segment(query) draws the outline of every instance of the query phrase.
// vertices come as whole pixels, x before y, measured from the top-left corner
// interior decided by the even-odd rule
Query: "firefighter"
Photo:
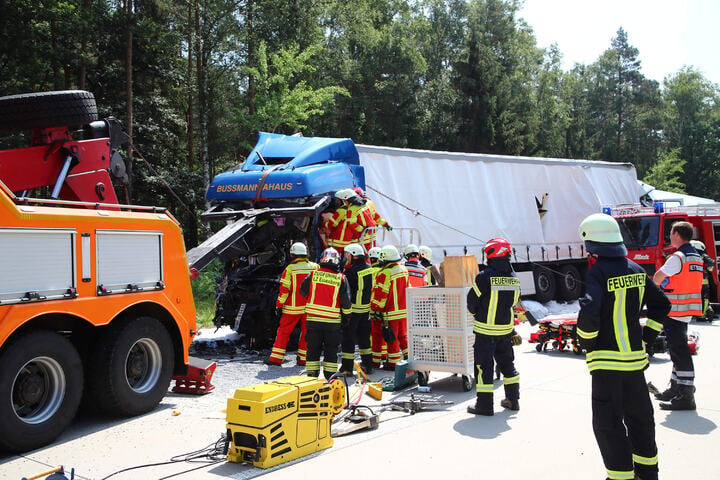
[[[396,364],[403,360],[402,345],[407,346],[407,313],[405,292],[408,284],[408,275],[407,270],[400,262],[400,255],[396,247],[390,245],[382,247],[380,254],[380,268],[377,274],[371,297],[371,326],[373,361],[375,367],[380,367],[376,360],[380,357],[383,338],[387,344],[388,360],[384,367],[388,370],[394,370]]]
[[[707,254],[705,245],[702,241],[696,240],[691,240],[691,244],[698,252],[701,256],[703,261],[703,280],[701,293],[703,302],[703,312],[705,314],[701,317],[696,317],[696,320],[700,321],[702,320],[711,321],[714,317],[714,312],[710,304],[709,294],[710,292],[712,272],[716,262]]]
[[[421,265],[425,267],[427,272],[427,279],[428,285],[436,285],[437,281],[432,274],[431,267],[433,266],[432,261],[432,250],[429,246],[421,245],[419,248],[419,253],[420,261]]]
[[[474,361],[477,375],[475,404],[467,408],[468,413],[489,416],[494,415],[493,398],[493,385],[494,361],[497,361],[503,376],[505,398],[501,402],[502,407],[515,411],[519,410],[519,374],[515,368],[512,338],[514,323],[513,307],[520,299],[520,282],[510,264],[511,245],[505,238],[494,238],[487,242],[484,249],[487,260],[487,267],[477,275],[473,284],[467,295],[468,310],[474,315]]]
[[[418,247],[414,244],[408,244],[405,249],[404,253],[406,260],[404,264],[408,271],[409,279],[409,286],[416,287],[426,286],[429,285],[427,275],[427,270],[420,262]]]
[[[289,337],[296,326],[300,325],[300,335],[298,343],[297,358],[298,365],[305,365],[306,360],[305,321],[305,298],[299,294],[299,287],[310,272],[318,269],[318,264],[308,261],[307,246],[299,241],[291,245],[290,250],[291,261],[282,273],[278,298],[276,302],[276,309],[282,310],[275,341],[273,345],[271,355],[264,361],[268,365],[282,365]]]
[[[337,372],[338,366],[337,362],[338,346],[341,341],[341,324],[350,314],[351,303],[349,286],[346,278],[340,271],[340,256],[334,248],[330,247],[323,251],[318,270],[314,270],[305,278],[298,292],[308,300],[305,306],[306,320],[306,336],[307,348],[306,375],[318,378],[321,367],[326,380]],[[322,353],[324,358],[323,362],[319,361]]]
[[[392,231],[393,229],[384,217],[379,214],[373,201],[369,198],[364,190],[360,187],[355,187],[354,190],[368,208],[372,219],[376,226],[384,227],[388,231]],[[377,235],[374,228],[363,244],[367,250],[375,246]]]
[[[348,281],[352,303],[349,321],[343,324],[342,333],[342,357],[340,372],[347,375],[352,375],[354,360],[355,345],[358,346],[361,359],[361,364],[366,373],[373,373],[373,368],[370,341],[370,322],[369,318],[371,293],[373,284],[373,269],[369,263],[363,247],[359,244],[351,244],[345,249],[346,261],[344,273]]]
[[[371,349],[374,342],[380,341],[382,343],[375,349],[373,349],[373,365],[381,365],[383,361],[387,361],[387,346],[383,338],[373,340],[372,334],[371,337]],[[368,257],[372,270],[373,287],[374,287],[377,273],[380,269],[380,256],[381,248],[376,246],[368,250]]]
[[[580,223],[579,234],[590,257],[595,261],[586,274],[586,295],[579,300],[581,308],[578,316],[577,331],[581,347],[587,351],[586,361],[592,380],[592,422],[595,435],[609,479],[629,479],[658,480],[658,461],[653,410],[644,374],[649,362],[643,343],[646,335],[639,322],[641,308],[646,304],[648,317],[655,319],[664,317],[670,309],[670,303],[663,293],[651,280],[643,268],[625,257],[627,253],[617,222],[612,216],[600,213],[589,216]]]
[[[350,244],[358,241],[364,229],[368,226],[374,225],[369,209],[361,210],[358,204],[359,196],[351,189],[343,189],[335,192],[335,198],[342,202],[335,212],[324,224],[324,230],[328,232],[327,239],[328,246],[336,249],[341,257],[345,247]]]
[[[687,334],[688,325],[693,316],[703,316],[702,303],[703,262],[701,256],[690,243],[694,227],[688,222],[677,222],[672,225],[670,236],[671,246],[678,249],[668,257],[665,263],[655,274],[653,279],[656,284],[663,287],[672,306],[667,318],[662,323],[665,331],[673,367],[669,388],[655,395],[657,399],[670,403],[660,403],[660,408],[666,410],[696,410],[694,396],[694,367],[688,343]],[[659,324],[646,324],[646,326],[654,327],[653,331],[656,335],[660,330]]]

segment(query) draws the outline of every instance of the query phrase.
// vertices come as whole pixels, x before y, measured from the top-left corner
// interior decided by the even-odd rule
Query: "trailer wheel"
[[[173,346],[168,332],[156,319],[149,317],[139,317],[128,322],[121,322],[110,326],[97,341],[89,363],[88,374],[88,389],[90,397],[101,410],[112,415],[127,416],[137,415],[152,410],[166,394],[171,378],[174,365]]]
[[[59,91],[23,94],[3,97],[0,98],[0,130],[21,130],[84,125],[99,119],[95,99],[92,93],[75,89],[74,91]]]
[[[472,378],[471,377],[467,375],[463,375],[462,378],[462,385],[463,391],[468,391],[472,390],[473,386]]]
[[[11,342],[0,356],[0,365],[4,373],[0,377],[0,449],[16,452],[32,450],[51,443],[71,422],[79,406],[83,388],[83,373],[81,359],[71,342],[59,334],[48,331],[37,331],[25,335]]]
[[[567,301],[572,301],[577,299],[581,295],[582,289],[582,283],[579,270],[573,265],[563,265],[560,269],[558,277],[559,294],[561,299]]]
[[[555,276],[552,271],[542,267],[538,267],[533,271],[535,287],[535,299],[541,303],[545,303],[555,299],[556,295],[556,281]]]

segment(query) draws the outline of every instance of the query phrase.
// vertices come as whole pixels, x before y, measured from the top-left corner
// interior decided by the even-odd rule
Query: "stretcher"
[[[538,331],[531,333],[529,343],[537,343],[536,348],[537,352],[543,352],[547,350],[549,346],[554,350],[562,351],[569,347],[577,355],[584,353],[580,347],[576,331],[577,323],[577,313],[566,314],[550,315],[538,320]]]

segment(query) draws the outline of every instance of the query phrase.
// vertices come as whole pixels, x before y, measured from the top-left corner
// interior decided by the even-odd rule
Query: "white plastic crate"
[[[474,375],[474,364],[473,349],[474,337],[473,328],[474,318],[467,310],[466,297],[470,287],[452,288],[426,287],[407,288],[409,363],[410,367],[421,373],[421,385],[424,373],[426,381],[430,371],[439,371],[459,374],[463,375],[463,385],[467,391],[473,387],[470,382]]]

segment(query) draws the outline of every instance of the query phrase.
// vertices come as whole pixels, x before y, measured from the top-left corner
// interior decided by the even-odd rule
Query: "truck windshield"
[[[627,248],[648,247],[657,246],[659,237],[659,216],[634,216],[632,217],[625,217],[615,218],[617,219],[624,242]]]

